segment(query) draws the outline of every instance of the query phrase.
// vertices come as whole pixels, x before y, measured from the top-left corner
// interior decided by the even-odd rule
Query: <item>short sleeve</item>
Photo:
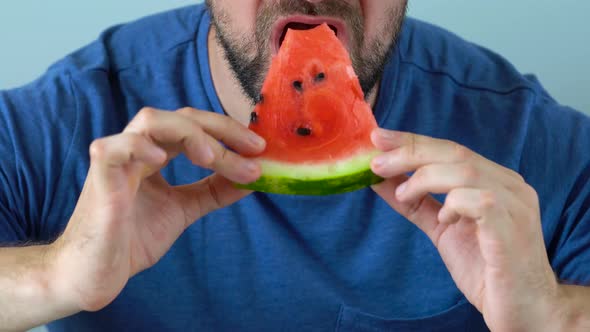
[[[559,236],[560,237],[555,252],[552,263],[558,277],[562,282],[590,286],[590,165],[583,170],[574,186],[574,190],[570,194],[564,212],[560,219]]]
[[[49,210],[63,164],[66,158],[76,123],[76,99],[73,94],[69,75],[50,72],[32,83],[17,89],[0,91],[0,174],[0,245],[7,245],[48,240],[41,237],[45,213]]]
[[[540,95],[531,111],[528,121],[528,132],[520,164],[520,170],[526,181],[535,188],[539,196],[542,226],[550,262],[558,278],[566,283],[590,285],[590,117],[584,114],[558,104],[547,96]]]
[[[16,205],[14,203],[15,196],[11,184],[8,180],[11,167],[9,165],[15,161],[10,150],[10,146],[1,145],[0,148],[0,154],[2,157],[0,160],[0,246],[5,245],[22,242],[26,239],[26,230],[22,221],[15,210]]]

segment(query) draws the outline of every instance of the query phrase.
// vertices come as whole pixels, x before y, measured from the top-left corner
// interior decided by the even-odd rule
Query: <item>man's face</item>
[[[245,93],[253,100],[259,95],[272,55],[276,53],[288,28],[307,29],[326,21],[336,32],[338,37],[349,50],[355,70],[366,95],[372,90],[380,78],[385,62],[398,37],[407,6],[407,0],[230,0],[206,0],[212,14],[212,20],[217,32],[216,38],[223,48],[227,59]]]

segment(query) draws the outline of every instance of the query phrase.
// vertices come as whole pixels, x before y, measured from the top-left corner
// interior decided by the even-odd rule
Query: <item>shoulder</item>
[[[206,7],[201,4],[172,10],[145,17],[132,22],[114,26],[101,33],[98,39],[74,52],[50,67],[49,72],[65,73],[76,75],[90,71],[118,72],[134,66],[161,58],[164,54],[173,52],[187,44],[196,42],[195,36],[201,21],[206,11]]]
[[[423,123],[435,124],[424,130],[434,135],[454,139],[469,144],[510,167],[534,176],[534,181],[541,187],[551,183],[539,164],[552,165],[553,169],[570,175],[572,180],[590,163],[590,155],[583,152],[590,137],[590,119],[587,115],[561,104],[550,96],[535,76],[521,73],[504,57],[484,47],[477,45],[441,28],[409,17],[406,22],[397,50],[400,64],[400,84],[405,90],[398,99],[410,112],[414,113],[411,117],[419,129],[425,129]]]
[[[195,5],[158,14],[107,29],[97,40],[81,48],[52,65],[42,76],[25,86],[0,92],[0,155],[0,219],[8,219],[8,211],[13,211],[10,218],[15,223],[10,231],[2,229],[9,223],[0,220],[0,239],[48,239],[50,234],[58,232],[66,215],[54,216],[55,214],[71,210],[72,206],[64,206],[75,201],[76,193],[72,188],[83,182],[88,163],[87,148],[93,138],[118,132],[126,122],[128,116],[124,107],[122,81],[117,78],[125,70],[146,64],[152,68],[162,69],[164,63],[174,64],[174,52],[182,52],[185,45],[196,42],[195,34],[205,13],[205,5]],[[130,75],[129,81],[145,79],[136,75]],[[54,208],[63,203],[62,209]]]
[[[405,23],[392,63],[400,63],[397,67],[391,65],[385,75],[394,79],[384,85],[393,93],[389,105],[391,110],[387,126],[430,136],[448,139],[465,145],[489,159],[520,172],[539,192],[542,201],[546,203],[564,199],[566,192],[559,196],[553,187],[572,188],[590,164],[590,155],[585,152],[590,136],[590,120],[588,116],[559,103],[547,92],[535,76],[521,73],[504,57],[441,28],[409,17]]]
[[[485,157],[519,172],[538,193],[543,217],[544,233],[552,255],[567,237],[568,229],[574,229],[586,215],[590,194],[590,156],[587,152],[590,139],[590,117],[560,103],[550,96],[535,76],[521,73],[504,57],[486,48],[465,40],[458,36],[439,27],[413,19],[408,19],[405,23],[403,32],[395,55],[399,58],[398,87],[395,92],[396,103],[393,107],[403,122],[390,124],[400,126],[409,131],[419,131],[427,135],[449,139],[468,146]]]
[[[182,46],[196,42],[195,35],[206,9],[204,5],[195,5],[161,13],[107,29],[97,40],[68,55],[54,64],[39,78],[27,85],[14,89],[0,92],[0,125],[5,119],[7,123],[4,127],[20,129],[30,126],[46,127],[57,122],[61,126],[51,126],[52,130],[63,129],[66,137],[71,128],[77,128],[79,118],[93,117],[96,121],[92,124],[100,127],[101,131],[95,134],[105,135],[117,130],[121,123],[127,120],[122,112],[104,112],[104,110],[120,110],[126,97],[123,85],[135,81],[140,85],[164,68],[174,67],[176,59],[175,52],[187,52]],[[147,78],[139,75],[131,75],[125,80],[119,79],[120,75],[127,70],[138,67],[149,68]],[[100,119],[106,116],[113,120],[121,120],[116,124],[101,123]],[[45,121],[27,121],[30,117]]]
[[[444,29],[409,17],[405,23],[395,55],[398,60],[397,86],[394,91],[396,103],[393,107],[400,113],[407,113],[418,130],[426,130],[427,134],[456,136],[461,135],[467,142],[476,142],[486,135],[486,127],[490,135],[505,133],[504,137],[496,138],[522,146],[525,142],[533,143],[540,139],[526,141],[531,133],[543,134],[548,137],[560,132],[571,133],[588,124],[589,118],[585,115],[559,103],[548,93],[534,75],[520,73],[507,59],[493,51],[466,40]],[[561,143],[570,136],[563,135],[556,143]],[[437,123],[426,128],[424,123]],[[473,130],[468,136],[470,127],[479,129]]]
[[[515,90],[526,89],[533,93],[543,93],[536,83],[527,76],[519,72],[510,62],[500,55],[486,48],[466,40],[455,34],[440,27],[409,17],[405,22],[398,49],[401,65],[407,69],[413,70],[432,77],[437,76],[441,79],[447,80],[461,88],[487,91],[500,94],[507,94]]]

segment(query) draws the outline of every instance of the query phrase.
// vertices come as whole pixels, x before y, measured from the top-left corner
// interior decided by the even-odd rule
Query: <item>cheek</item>
[[[255,28],[257,8],[261,5],[262,0],[213,0],[216,16],[223,20],[227,24],[231,27],[233,33],[240,33],[253,34]]]
[[[388,16],[391,12],[390,8],[402,7],[404,1],[400,0],[360,0],[361,4],[365,23],[365,38],[367,42],[377,38],[390,37],[388,36],[381,36],[383,33],[384,21],[394,19]],[[386,35],[390,33],[389,31],[385,31]]]

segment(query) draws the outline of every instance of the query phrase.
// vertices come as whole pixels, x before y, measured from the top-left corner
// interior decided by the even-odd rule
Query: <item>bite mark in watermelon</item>
[[[255,157],[262,167],[262,176],[256,182],[238,187],[270,193],[308,195],[325,195],[352,191],[383,181],[370,170],[370,160],[379,153],[370,140],[370,134],[377,124],[370,107],[366,101],[347,52],[327,23],[308,30],[289,30],[278,53],[273,59],[256,106],[251,115],[249,128],[267,140],[266,150]]]

